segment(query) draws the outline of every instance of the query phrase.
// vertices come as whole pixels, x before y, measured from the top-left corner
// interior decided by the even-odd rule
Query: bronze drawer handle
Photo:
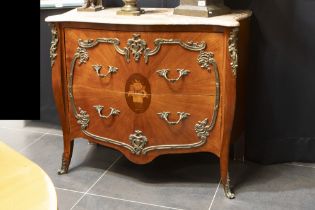
[[[98,64],[94,64],[96,65],[92,65],[93,68],[96,72],[98,77],[99,76],[101,78],[107,77],[108,76],[112,74],[117,72],[118,70],[118,68],[113,66],[108,66],[108,72],[105,74],[101,74],[100,72],[102,68],[102,65]]]
[[[107,119],[112,116],[114,116],[112,117],[116,116],[120,114],[120,111],[117,109],[110,107],[109,106],[110,110],[110,113],[106,116],[102,114],[102,110],[104,109],[104,106],[98,105],[93,106],[95,107],[97,111],[100,118],[104,118]]]
[[[175,125],[179,124],[182,120],[187,119],[190,115],[189,113],[181,112],[177,112],[178,116],[179,114],[179,119],[176,121],[170,121],[169,122],[168,117],[170,113],[171,112],[160,112],[162,113],[157,113],[160,117],[160,118],[164,120],[170,125]]]
[[[179,76],[177,78],[173,79],[168,78],[168,76],[167,76],[169,72],[169,70],[167,69],[162,69],[157,71],[155,72],[157,72],[159,76],[163,77],[168,81],[172,83],[174,83],[183,77],[188,75],[190,72],[189,70],[181,69],[177,69],[177,70],[179,74]]]

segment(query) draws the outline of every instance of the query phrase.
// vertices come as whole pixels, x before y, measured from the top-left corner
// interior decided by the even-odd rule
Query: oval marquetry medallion
[[[150,104],[151,100],[151,90],[149,82],[143,75],[139,74],[132,74],[128,79],[125,86],[125,95],[126,101],[130,109],[136,113],[141,113],[145,112],[148,108]]]

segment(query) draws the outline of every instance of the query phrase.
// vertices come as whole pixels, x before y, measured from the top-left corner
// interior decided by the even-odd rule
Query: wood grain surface
[[[214,75],[201,68],[197,61],[199,53],[185,49],[177,45],[163,45],[157,54],[149,57],[148,63],[145,63],[143,54],[137,63],[131,54],[129,64],[123,56],[116,52],[112,44],[101,43],[96,46],[88,49],[89,59],[87,63],[76,67],[75,74],[76,74],[74,84],[79,83],[98,88],[106,88],[121,92],[125,91],[125,82],[132,74],[139,73],[148,78],[152,88],[152,93],[157,94],[203,95],[215,95],[215,84]],[[184,42],[192,41],[200,43],[204,40],[207,44],[205,51],[210,51],[214,53],[217,62],[222,69],[223,51],[223,46],[222,41],[223,37],[223,33],[216,33],[210,34],[202,32],[198,33],[186,32],[188,33],[154,32],[117,32],[97,30],[70,29],[66,29],[65,34],[67,40],[66,45],[67,68],[69,69],[71,61],[78,46],[78,38],[83,40],[100,38],[118,38],[120,41],[120,47],[123,48],[127,45],[127,40],[131,38],[133,34],[140,34],[140,38],[146,41],[148,48],[154,49],[154,41],[159,38],[164,39],[178,39]],[[177,69],[183,69],[191,71],[188,75],[174,83],[171,83],[164,78],[158,75],[157,71],[163,69],[169,69],[169,78],[178,78],[178,73]],[[101,73],[105,74],[108,70],[108,66],[114,66],[118,68],[118,72],[109,77],[103,78],[98,77],[92,66],[96,64],[102,65]]]
[[[190,26],[189,28],[181,26],[137,26],[78,23],[65,23],[60,23],[60,55],[57,59],[54,69],[58,70],[53,73],[53,77],[56,103],[63,123],[64,140],[66,160],[70,160],[72,152],[72,139],[80,137],[119,150],[131,161],[140,164],[148,163],[158,156],[164,154],[202,152],[211,152],[220,157],[222,182],[227,183],[228,161],[229,147],[238,87],[230,65],[231,59],[228,51],[230,28],[211,26]],[[139,155],[133,154],[126,148],[97,140],[86,135],[82,132],[70,104],[68,88],[69,82],[70,64],[77,49],[79,39],[84,40],[102,38],[118,38],[120,42],[119,47],[122,49],[127,46],[128,39],[132,38],[134,34],[139,34],[141,39],[146,42],[146,47],[152,50],[156,39],[178,39],[184,42],[206,42],[205,51],[214,53],[214,58],[218,66],[220,86],[220,100],[217,120],[214,128],[210,133],[206,143],[200,147],[188,149],[177,149],[155,150]],[[187,50],[177,45],[163,45],[156,55],[150,56],[146,64],[143,51],[138,61],[130,53],[130,62],[126,61],[125,57],[117,52],[112,44],[101,43],[94,47],[87,49],[89,58],[86,63],[80,65],[76,62],[73,78],[73,90],[75,107],[84,109],[89,115],[90,121],[86,131],[95,135],[113,139],[126,144],[130,144],[129,136],[137,130],[141,130],[148,140],[145,147],[168,144],[191,144],[199,141],[194,129],[197,122],[206,118],[210,120],[213,114],[215,96],[216,92],[214,72],[202,69],[197,61],[200,52]],[[143,102],[147,104],[143,112],[136,112],[134,108],[128,104],[127,100],[133,78],[136,74],[141,75],[140,83],[145,86],[151,86],[142,93],[150,97],[143,97]],[[191,115],[177,125],[169,125],[156,114],[160,112],[170,112],[169,121],[176,121],[178,117],[177,112],[187,112]],[[177,69],[185,69],[191,71],[188,75],[173,83],[158,75],[156,70],[169,69],[168,77],[172,79],[178,77]],[[104,105],[102,115],[108,115],[111,107],[121,110],[119,115],[108,119],[100,118],[94,105]],[[100,73],[106,74],[109,66],[117,67],[118,71],[108,77],[100,78],[92,66],[97,64],[102,65]],[[236,125],[236,130],[243,129],[243,125]],[[237,122],[243,123],[242,114],[239,114],[241,120]],[[245,61],[245,56],[241,58],[241,63]],[[240,34],[244,35],[242,26]],[[246,65],[240,64],[242,69]],[[138,103],[142,99],[137,98]]]

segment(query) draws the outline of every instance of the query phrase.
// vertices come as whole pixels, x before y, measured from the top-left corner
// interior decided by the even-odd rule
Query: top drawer
[[[218,65],[218,70],[223,68],[223,33],[189,32],[128,32],[82,29],[75,29],[67,28],[65,31],[67,68],[69,70],[75,54],[80,46],[86,51],[82,58],[78,58],[76,62],[74,74],[76,74],[74,83],[93,88],[105,88],[113,91],[122,92],[126,91],[126,85],[129,78],[136,74],[140,74],[148,80],[151,87],[151,94],[170,94],[193,95],[215,95],[215,77],[212,71],[202,67],[205,62],[201,55],[203,51],[212,53],[212,57]],[[210,69],[214,67],[210,65]]]

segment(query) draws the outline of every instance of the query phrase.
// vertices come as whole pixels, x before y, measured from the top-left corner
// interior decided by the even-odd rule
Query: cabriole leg
[[[228,172],[227,174],[227,178],[224,184],[223,180],[222,182],[224,190],[225,196],[230,199],[234,199],[235,198],[235,194],[233,193],[230,185],[230,180]]]
[[[60,175],[68,173],[68,171],[72,155],[73,149],[74,140],[70,141],[66,141],[65,139],[64,144],[64,152],[62,156],[62,161],[61,168],[62,169],[58,170],[58,175]]]
[[[220,160],[220,166],[221,178],[221,182],[223,186],[224,192],[226,197],[230,199],[234,199],[235,198],[235,194],[232,192],[230,184],[230,180],[228,170],[228,165],[229,159],[227,155],[225,157],[221,157]]]

